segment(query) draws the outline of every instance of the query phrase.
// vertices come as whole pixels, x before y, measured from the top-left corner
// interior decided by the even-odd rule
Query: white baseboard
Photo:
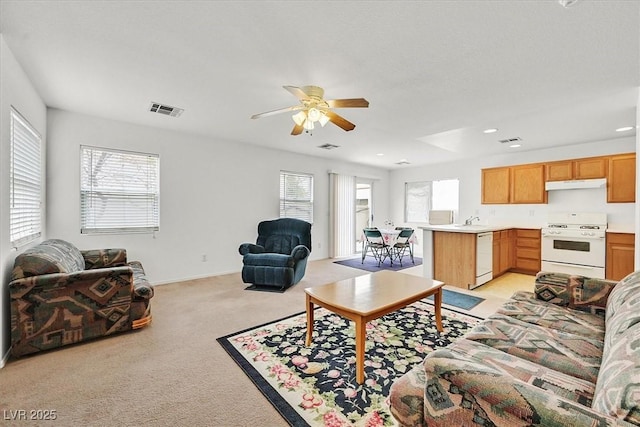
[[[0,361],[0,369],[2,369],[5,365],[9,358],[10,353],[11,349],[11,345],[5,354]]]
[[[154,282],[149,282],[154,286],[163,285],[181,282],[206,278],[218,276],[223,275],[239,273],[240,272],[236,270],[234,271],[220,272],[213,274],[210,273],[202,275],[186,277],[187,278],[179,278],[166,281]]]

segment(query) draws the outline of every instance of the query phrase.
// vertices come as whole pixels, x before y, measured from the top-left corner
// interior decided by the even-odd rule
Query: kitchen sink
[[[465,224],[454,224],[453,226],[457,228],[474,229],[484,229],[488,227],[485,225],[471,224],[469,225]]]

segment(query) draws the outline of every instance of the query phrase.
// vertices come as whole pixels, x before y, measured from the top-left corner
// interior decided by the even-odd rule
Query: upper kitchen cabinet
[[[482,204],[506,204],[510,203],[510,167],[499,167],[497,168],[482,169]]]
[[[528,164],[526,165],[482,169],[482,204],[524,204],[547,203],[547,194],[545,190],[545,164]]]
[[[607,200],[610,203],[630,203],[635,202],[636,182],[636,157],[635,153],[612,156],[608,157]]]
[[[577,179],[588,179],[605,178],[607,175],[608,157],[593,157],[573,160],[569,160],[546,163],[546,181],[563,181]]]
[[[608,162],[608,157],[595,157],[593,158],[589,158],[579,159],[574,161],[574,168],[575,174],[574,179],[593,179],[604,178],[607,176]]]
[[[511,167],[511,203],[520,204],[532,204],[547,203],[547,193],[545,190],[545,164],[528,164]]]

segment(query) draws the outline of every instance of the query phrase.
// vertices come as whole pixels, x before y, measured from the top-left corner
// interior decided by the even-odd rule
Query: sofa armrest
[[[134,300],[148,300],[152,298],[154,294],[154,289],[147,279],[142,264],[138,261],[132,261],[127,265],[133,269],[133,284]]]
[[[240,245],[239,249],[239,253],[244,256],[245,255],[250,253],[255,254],[265,253],[265,248],[262,246],[254,244],[248,243],[244,243]]]
[[[120,248],[114,248],[112,249],[107,249],[85,250],[80,251],[85,261],[85,269],[94,269],[115,267],[127,265],[127,254],[126,249]]]
[[[536,276],[535,283],[535,292],[536,298],[548,302],[561,306],[596,314],[604,315],[608,297],[614,287],[619,282],[615,281],[561,273],[540,271]]]
[[[306,246],[302,245],[298,245],[292,250],[291,255],[296,261],[301,260],[309,256],[310,252],[310,251]]]

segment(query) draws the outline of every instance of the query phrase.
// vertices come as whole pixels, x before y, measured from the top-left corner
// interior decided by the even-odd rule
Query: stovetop
[[[551,229],[593,230],[606,230],[607,226],[607,213],[586,213],[564,212],[554,212],[548,214],[548,222],[546,228]]]

